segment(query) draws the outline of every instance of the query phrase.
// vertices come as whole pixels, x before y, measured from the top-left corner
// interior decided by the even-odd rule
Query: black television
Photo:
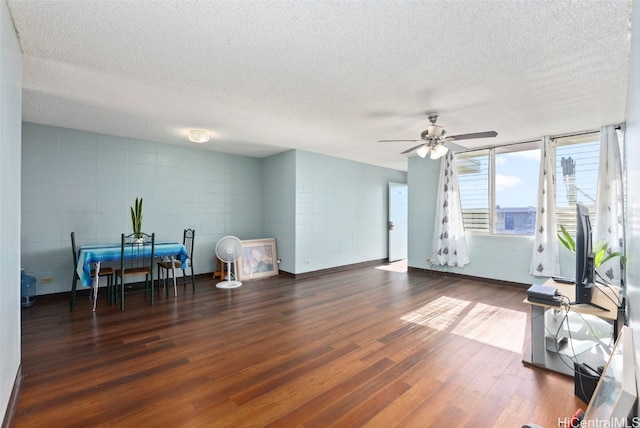
[[[576,203],[576,230],[575,249],[576,261],[575,266],[576,270],[575,281],[575,304],[587,304],[603,310],[608,310],[593,303],[592,299],[594,287],[594,275],[595,271],[594,260],[594,255],[592,249],[592,232],[588,209],[586,206]]]

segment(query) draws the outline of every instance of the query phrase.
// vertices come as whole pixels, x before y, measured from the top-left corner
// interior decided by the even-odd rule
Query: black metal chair
[[[77,273],[78,261],[78,252],[76,248],[75,233],[71,232],[70,236],[72,249],[74,266],[72,283],[70,301],[70,311],[73,312],[75,308],[76,292],[77,282],[80,278]],[[111,301],[111,296],[113,284],[114,272],[113,267],[101,266],[99,277],[107,277],[107,291]],[[91,269],[91,278],[95,277],[95,269]],[[97,300],[97,295],[93,297]]]
[[[190,269],[190,274],[192,286],[192,291],[195,291],[195,283],[193,265],[193,255],[194,247],[195,229],[185,229],[183,233],[183,244],[185,247],[187,252],[188,268],[185,269]],[[169,278],[169,272],[173,273],[173,269],[182,269],[182,262],[178,260],[173,260],[173,266],[171,260],[164,260],[157,263],[158,275],[159,280],[163,277],[167,298],[168,296],[168,289],[167,282]],[[183,274],[183,285],[186,290],[186,270]],[[177,295],[177,289],[174,288],[174,295]],[[164,276],[160,274],[164,272]]]
[[[125,283],[124,283],[125,277],[138,276],[145,275],[145,295],[150,295],[150,302],[153,306],[154,301],[153,278],[153,269],[155,245],[155,233],[149,234],[142,233],[138,234],[133,233],[129,235],[121,234],[121,244],[120,267],[115,270],[116,282],[116,298],[120,298],[121,310],[124,310]]]

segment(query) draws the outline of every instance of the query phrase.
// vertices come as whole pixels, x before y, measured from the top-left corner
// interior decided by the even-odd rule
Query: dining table
[[[92,287],[96,293],[99,285],[98,281],[101,263],[106,262],[112,262],[120,260],[122,248],[120,243],[115,244],[99,245],[84,245],[79,248],[78,255],[77,273],[80,280],[81,285],[85,287]],[[186,247],[182,243],[172,242],[156,242],[154,245],[154,257],[170,259],[173,265],[175,260],[179,260],[183,270],[188,268],[188,255]],[[130,247],[125,247],[125,251],[124,255],[125,259],[129,259],[137,257],[148,257],[151,253],[151,246],[145,246],[144,251],[134,250]],[[175,267],[174,268],[173,274],[174,288],[176,282]],[[94,312],[97,298],[94,297]],[[95,269],[93,278],[91,274],[92,269]]]

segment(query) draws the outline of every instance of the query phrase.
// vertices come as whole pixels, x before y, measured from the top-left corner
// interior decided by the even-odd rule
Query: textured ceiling
[[[406,171],[408,156],[399,154],[413,143],[378,143],[382,139],[415,139],[427,127],[426,112],[439,111],[441,124],[451,135],[496,130],[497,138],[459,141],[463,146],[472,147],[532,140],[544,135],[577,132],[624,121],[628,74],[629,0],[417,1],[123,1],[7,0],[24,54],[23,73],[23,120],[33,122],[147,140],[186,145],[188,128],[208,129],[214,137],[201,148],[258,157],[262,157],[295,148]]]

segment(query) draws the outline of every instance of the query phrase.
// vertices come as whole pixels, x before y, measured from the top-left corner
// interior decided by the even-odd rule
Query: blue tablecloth
[[[81,284],[87,287],[92,285],[91,270],[94,264],[98,262],[102,262],[119,261],[121,253],[121,244],[115,245],[89,245],[81,246],[78,252],[78,263],[77,272],[81,280]],[[180,243],[155,243],[154,252],[154,257],[169,257],[173,256],[182,263],[182,270],[188,268],[187,251],[184,245]],[[134,256],[131,248],[125,248],[125,258]],[[145,256],[149,256],[152,248],[148,245],[145,250]],[[140,256],[139,250],[135,255]]]

